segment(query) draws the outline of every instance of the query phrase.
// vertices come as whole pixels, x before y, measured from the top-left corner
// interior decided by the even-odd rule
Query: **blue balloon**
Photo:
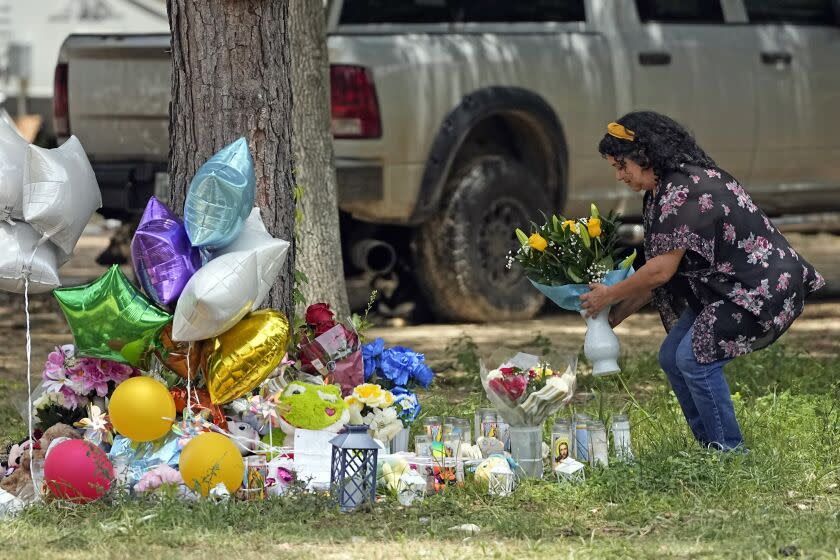
[[[245,138],[241,138],[220,150],[199,168],[189,185],[184,211],[184,219],[186,231],[192,245],[213,250],[222,248],[233,242],[239,234],[254,205],[256,180],[253,162]]]

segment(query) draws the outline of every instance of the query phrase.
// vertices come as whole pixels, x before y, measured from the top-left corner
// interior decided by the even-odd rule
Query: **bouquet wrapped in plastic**
[[[486,362],[482,361],[480,365],[480,377],[488,398],[509,426],[522,427],[541,426],[547,418],[570,400],[574,393],[576,382],[577,357],[549,353],[543,357],[523,353],[500,347]]]
[[[302,328],[303,334],[299,347],[299,355],[302,370],[306,373],[323,376],[327,382],[341,386],[343,396],[349,395],[355,387],[364,382],[364,365],[359,336],[352,328],[338,322],[328,304],[318,303],[309,306],[305,318],[306,323]]]
[[[618,261],[619,245],[618,229],[620,220],[611,214],[602,217],[593,203],[590,216],[574,220],[554,215],[542,225],[532,224],[530,236],[518,228],[516,234],[522,246],[507,259],[509,268],[515,260],[521,265],[526,276],[536,288],[561,308],[580,312],[585,317],[588,329],[584,349],[586,357],[592,362],[594,375],[607,375],[620,371],[617,362],[620,349],[619,341],[612,331],[608,319],[610,308],[606,309],[597,316],[586,318],[580,307],[580,296],[589,291],[589,283],[601,283],[609,286],[622,281],[633,273],[632,264],[635,258],[635,252],[623,260]]]

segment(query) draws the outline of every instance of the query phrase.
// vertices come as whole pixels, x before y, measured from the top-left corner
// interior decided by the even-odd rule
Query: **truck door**
[[[830,0],[744,0],[744,6],[752,28],[760,40],[760,51],[753,63],[757,73],[759,119],[756,152],[750,188],[757,200],[768,210],[775,213],[826,210],[840,208],[840,90],[840,29]]]
[[[635,0],[637,21],[631,21],[621,30],[627,50],[626,60],[630,70],[633,109],[650,109],[669,115],[692,131],[700,144],[719,164],[737,177],[745,178],[751,169],[756,120],[754,72],[750,54],[756,47],[744,41],[743,27],[725,24],[732,14],[727,14],[719,0]]]

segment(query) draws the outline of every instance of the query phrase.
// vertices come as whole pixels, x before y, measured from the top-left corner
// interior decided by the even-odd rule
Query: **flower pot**
[[[521,469],[520,474],[524,473],[526,478],[542,479],[544,467],[542,456],[543,430],[542,426],[519,427],[510,425],[509,430],[511,454]]]
[[[617,362],[620,351],[620,344],[609,323],[610,306],[603,309],[596,317],[585,318],[585,311],[580,311],[587,324],[587,332],[585,337],[584,350],[585,355],[592,365],[594,376],[603,376],[621,372]]]

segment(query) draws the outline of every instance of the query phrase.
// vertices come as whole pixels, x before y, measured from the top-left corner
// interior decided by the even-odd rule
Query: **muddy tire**
[[[509,271],[506,267],[507,253],[519,247],[514,231],[517,226],[527,230],[529,221],[541,222],[540,211],[551,214],[550,198],[525,167],[508,155],[482,155],[466,162],[450,176],[446,191],[448,195],[439,213],[417,230],[414,246],[416,277],[430,307],[437,317],[447,320],[481,322],[532,318],[545,302],[543,297],[524,276],[515,263]]]

